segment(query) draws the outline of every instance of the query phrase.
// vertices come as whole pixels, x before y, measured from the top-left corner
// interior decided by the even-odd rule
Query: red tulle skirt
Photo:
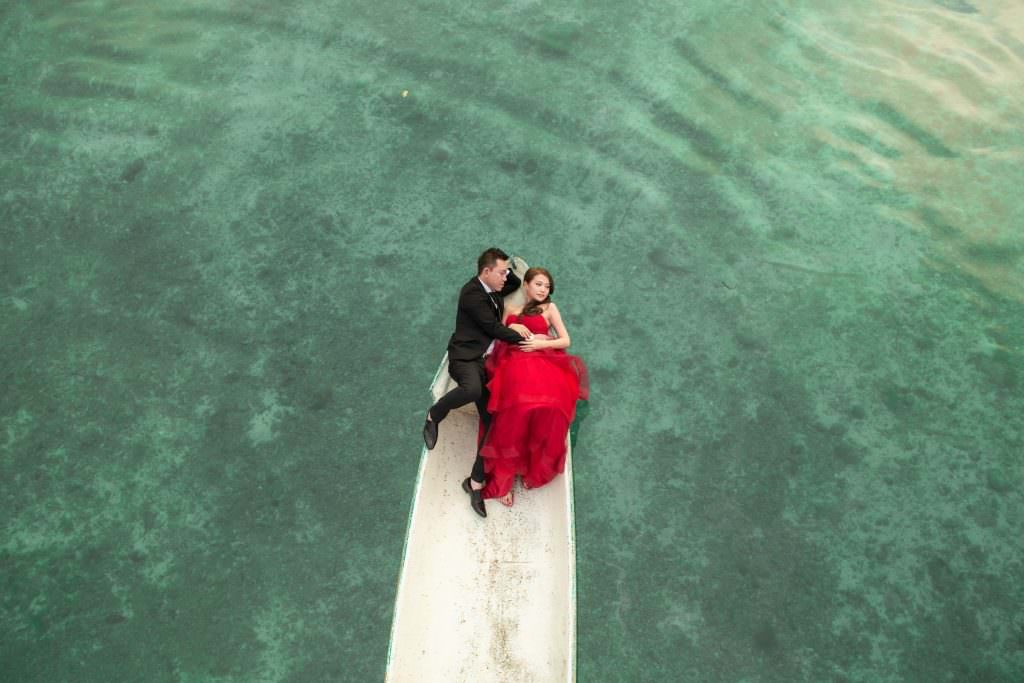
[[[588,386],[586,368],[581,359],[562,350],[520,351],[516,346],[498,342],[487,362],[490,395],[488,410],[492,417],[491,427],[481,450],[488,479],[483,494],[485,498],[502,497],[511,490],[516,475],[521,475],[527,487],[536,488],[547,483],[564,470],[568,429],[574,418],[577,400],[588,398]]]

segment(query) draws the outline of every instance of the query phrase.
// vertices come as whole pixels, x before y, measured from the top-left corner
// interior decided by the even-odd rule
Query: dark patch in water
[[[881,390],[881,399],[884,405],[897,417],[904,418],[909,416],[913,411],[915,404],[912,392],[905,387],[894,384],[890,384]]]
[[[618,381],[621,376],[621,372],[614,368],[608,368],[599,366],[597,367],[589,368],[589,375],[592,385],[598,385],[603,384],[610,385]]]
[[[891,159],[898,159],[902,154],[897,150],[886,145],[875,137],[858,129],[848,126],[842,126],[835,132],[842,137],[865,147],[884,157]]]
[[[968,511],[972,518],[979,527],[986,528],[993,528],[997,525],[999,516],[998,505],[996,500],[990,497],[985,497],[975,501],[968,506]]]
[[[834,457],[845,465],[853,465],[858,463],[862,460],[862,455],[856,447],[852,446],[849,442],[844,440],[837,444],[833,451]]]
[[[659,99],[653,103],[651,107],[652,119],[655,125],[665,131],[683,138],[691,145],[698,154],[710,160],[721,163],[727,161],[728,156],[724,149],[714,136],[674,109],[670,103]]]
[[[248,27],[256,32],[265,31],[273,31],[278,33],[294,35],[300,31],[296,26],[285,20],[273,18],[275,14],[258,5],[251,7],[242,6],[232,9],[222,9],[202,7],[179,9],[168,9],[161,13],[166,17],[168,26],[173,22],[190,23],[212,27],[223,26],[235,31],[240,27]]]
[[[935,0],[935,4],[952,11],[965,14],[976,14],[980,11],[970,3],[963,0]]]
[[[769,623],[762,623],[755,632],[753,636],[753,641],[756,648],[761,651],[768,653],[776,651],[779,647],[779,641],[775,630]]]
[[[451,150],[445,144],[437,144],[430,153],[433,160],[442,163],[447,162],[451,156]]]
[[[655,250],[648,253],[648,260],[655,266],[677,276],[689,275],[691,271],[686,268],[671,261],[667,255],[661,251]]]
[[[378,254],[373,258],[373,262],[376,267],[383,268],[395,268],[401,263],[401,257],[396,254]]]
[[[762,351],[766,349],[762,341],[753,334],[742,331],[737,331],[734,336],[734,339],[737,345],[742,349],[746,351]]]
[[[180,31],[176,32],[172,31],[163,31],[147,39],[150,44],[154,46],[178,46],[187,43],[195,42],[197,36],[194,32]]]
[[[122,47],[108,43],[100,42],[89,42],[81,47],[84,52],[92,56],[101,58],[120,63],[135,64],[144,62],[144,56],[140,51]]]
[[[989,355],[977,353],[970,356],[970,361],[988,384],[996,389],[1011,392],[1017,388],[1019,382],[1017,369],[1009,352],[1000,349]]]
[[[536,35],[527,38],[530,44],[536,48],[543,55],[549,58],[564,59],[569,57],[583,33],[579,26],[563,25],[546,28]]]
[[[939,211],[926,206],[921,208],[919,213],[922,221],[935,232],[937,236],[948,238],[958,237],[962,232],[960,229],[946,221]]]
[[[137,158],[128,165],[120,177],[121,182],[132,183],[142,172],[146,166],[145,161],[141,158]]]
[[[178,304],[173,306],[163,315],[163,319],[184,328],[196,328],[198,323],[190,310],[182,304]]]
[[[865,175],[869,178],[883,185],[889,185],[891,180],[873,166],[867,163],[858,155],[851,152],[826,143],[830,157],[837,161],[845,161],[855,166],[859,172]],[[855,181],[858,186],[860,185],[859,181]],[[853,177],[848,177],[848,181]]]
[[[334,398],[332,389],[327,387],[314,390],[307,396],[308,406],[309,410],[318,411],[323,410],[331,404]]]
[[[678,37],[673,44],[679,54],[696,70],[725,92],[741,105],[764,114],[773,120],[777,120],[780,116],[777,108],[735,86],[729,79],[705,62],[694,47],[684,39]]]
[[[903,114],[887,102],[879,100],[861,102],[863,108],[884,122],[900,131],[925,148],[928,153],[934,156],[948,158],[956,158],[958,154],[949,148],[936,137],[909,119]]]
[[[75,67],[66,64],[55,68],[52,74],[43,81],[40,87],[43,92],[58,97],[135,100],[136,96],[135,90],[131,87],[109,82],[93,77],[86,77],[78,74]]]
[[[944,596],[955,594],[959,587],[959,581],[945,560],[941,558],[934,558],[929,560],[926,566],[933,590],[937,593]]]
[[[1013,488],[1012,483],[1003,470],[997,468],[988,471],[986,479],[987,486],[993,491],[1001,494],[1010,492]]]
[[[795,239],[798,235],[796,229],[790,225],[776,225],[769,231],[769,238],[775,241],[783,241]]]
[[[1024,248],[1014,245],[970,243],[964,250],[966,256],[974,261],[988,264],[1013,265],[1024,256]]]

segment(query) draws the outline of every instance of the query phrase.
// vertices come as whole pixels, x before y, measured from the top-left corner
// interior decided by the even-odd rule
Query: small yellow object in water
[[[403,90],[401,94],[402,97],[404,98],[408,96],[409,92],[408,90]]]

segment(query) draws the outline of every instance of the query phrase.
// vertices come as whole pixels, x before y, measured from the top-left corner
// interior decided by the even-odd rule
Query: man
[[[485,484],[484,463],[479,451],[490,425],[491,417],[487,410],[489,394],[486,387],[487,380],[484,367],[484,358],[492,349],[496,339],[511,343],[519,343],[532,337],[532,333],[523,325],[517,324],[506,326],[502,324],[504,306],[502,297],[515,291],[520,285],[520,280],[510,269],[508,255],[500,249],[491,248],[481,253],[477,263],[477,276],[469,280],[460,291],[454,332],[450,338],[448,346],[448,372],[458,386],[441,398],[429,409],[423,431],[424,440],[428,450],[433,449],[437,441],[439,424],[450,411],[471,402],[475,403],[483,425],[471,474],[462,482],[462,487],[470,496],[471,508],[482,517],[487,517],[481,492]]]

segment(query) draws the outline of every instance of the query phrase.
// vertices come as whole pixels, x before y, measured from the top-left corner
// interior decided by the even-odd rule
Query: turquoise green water
[[[455,295],[481,249],[494,243],[552,270],[574,350],[590,363],[594,393],[576,450],[580,682],[1017,681],[1024,679],[1024,358],[1024,8],[1008,1],[589,3],[546,2],[31,2],[0,8],[0,510],[0,659],[4,681],[381,681],[429,383],[451,330]]]

